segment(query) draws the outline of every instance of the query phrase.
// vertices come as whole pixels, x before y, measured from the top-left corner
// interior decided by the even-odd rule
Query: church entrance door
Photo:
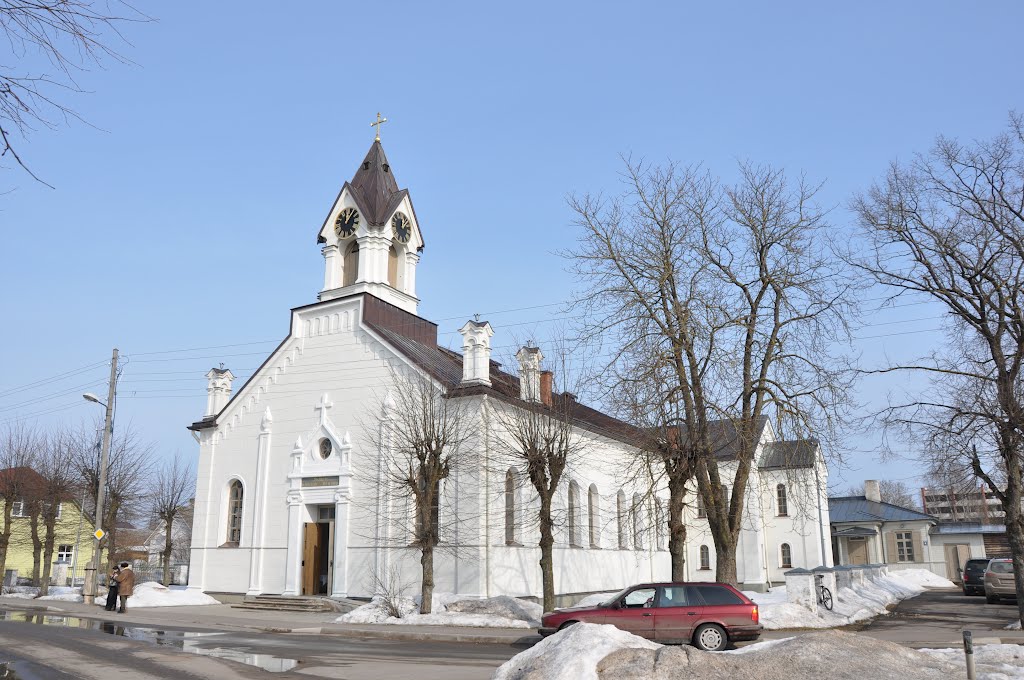
[[[301,595],[327,595],[331,592],[332,580],[333,529],[334,521],[307,522],[304,526],[304,533]]]

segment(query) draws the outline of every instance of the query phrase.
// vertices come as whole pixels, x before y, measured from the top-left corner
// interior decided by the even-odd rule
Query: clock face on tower
[[[392,225],[395,236],[400,243],[407,243],[411,237],[411,222],[408,217],[401,213],[396,213],[392,219]]]
[[[335,230],[339,238],[346,238],[353,235],[356,231],[359,225],[359,215],[356,209],[350,207],[341,211],[335,223]]]

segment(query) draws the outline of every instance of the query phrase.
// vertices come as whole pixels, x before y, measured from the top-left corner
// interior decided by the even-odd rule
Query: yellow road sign
[[[94,536],[97,540],[101,540],[105,535],[107,533],[102,530],[102,529],[98,529],[94,532]]]

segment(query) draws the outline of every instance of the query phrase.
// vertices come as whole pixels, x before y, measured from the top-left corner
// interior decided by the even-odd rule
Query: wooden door
[[[317,523],[304,523],[304,538],[302,568],[302,595],[311,595],[315,593],[318,578],[317,565],[317,558],[319,551],[319,528]]]
[[[862,539],[859,540],[852,538],[848,539],[848,546],[849,564],[854,565],[868,564],[868,552],[867,541]]]
[[[327,595],[333,594],[334,563],[335,522],[331,520],[328,524],[328,548],[327,552],[328,574]]]

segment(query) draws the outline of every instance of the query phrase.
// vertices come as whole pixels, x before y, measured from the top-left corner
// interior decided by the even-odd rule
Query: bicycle
[[[817,602],[831,612],[833,608],[833,597],[831,591],[824,585],[823,581],[824,577],[821,575],[815,575],[816,580]]]

